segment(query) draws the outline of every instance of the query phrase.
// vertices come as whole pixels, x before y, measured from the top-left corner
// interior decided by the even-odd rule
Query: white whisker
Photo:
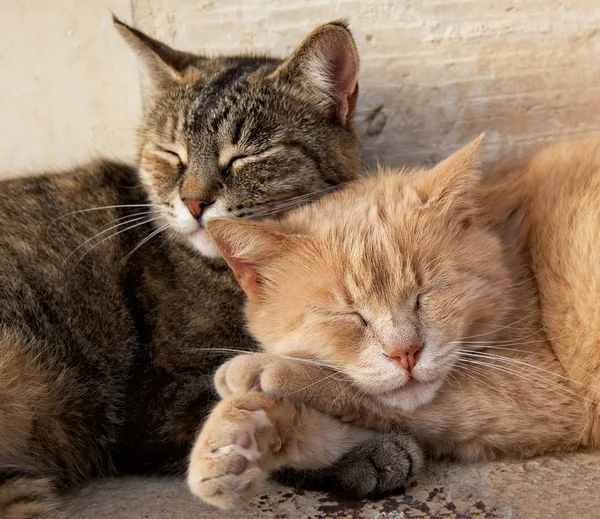
[[[530,316],[526,316],[516,321],[510,323],[494,330],[485,333],[474,335],[463,337],[462,340],[475,338],[494,334],[498,332],[507,328],[513,327],[513,326],[530,318]]]
[[[543,331],[543,329],[541,328],[529,334],[518,339],[503,340],[495,341],[486,341],[486,344],[510,344],[514,343],[523,344],[529,344],[527,343],[523,343],[521,339],[526,339],[535,335]],[[460,341],[456,341],[456,343],[467,344],[477,344],[477,342],[471,342],[462,340]],[[532,343],[537,342],[545,342],[547,339],[541,339],[543,340],[532,341]]]
[[[493,392],[497,391],[497,388],[485,378],[486,374],[485,368],[477,367],[479,366],[458,364],[453,368],[457,373],[468,378],[469,380],[478,385],[483,385],[488,388]]]
[[[489,369],[494,369],[498,371],[504,372],[520,378],[528,382],[536,384],[557,394],[560,394],[559,390],[576,398],[593,403],[594,401],[579,394],[555,382],[534,373],[524,373],[506,365],[502,366],[488,362],[482,362],[471,359],[461,358],[459,362],[464,362],[484,366]]]
[[[84,209],[71,212],[60,216],[52,220],[49,224],[50,225],[64,218],[77,214],[93,211],[108,210],[108,209],[123,208],[148,207],[152,207],[152,204],[128,204],[124,205],[113,205],[98,207]]]
[[[94,244],[94,245],[84,252],[75,264],[73,268],[75,268],[83,259],[88,253],[106,241],[120,234],[142,225],[148,224],[157,219],[158,217],[149,218],[116,232],[104,238],[98,242]]]
[[[330,379],[338,374],[337,372],[334,372],[330,374],[306,386],[302,388],[287,394],[284,396],[288,397],[297,393],[305,391],[307,389],[323,382],[326,380]]]
[[[126,215],[115,219],[101,226],[99,230],[103,230],[112,225],[116,223],[127,219],[145,215],[150,217],[150,213],[147,211],[141,211],[143,212],[139,212],[131,214]]]
[[[473,358],[476,357],[492,360],[497,360],[509,364],[513,364],[537,370],[542,372],[581,386],[594,391],[594,388],[584,383],[573,380],[570,378],[526,362],[522,360],[491,353],[473,352],[466,352],[464,351],[459,353],[462,355],[468,356]],[[595,380],[600,383],[600,380],[594,377]]]
[[[340,373],[344,372],[340,369],[332,364],[314,359],[301,358],[283,355],[271,352],[247,350],[217,347],[217,348],[197,348],[185,350],[189,352],[228,353],[248,354],[251,353],[258,353],[270,355],[287,360],[305,363],[328,369]]]
[[[266,204],[252,208],[242,210],[233,212],[231,216],[241,216],[251,218],[260,218],[289,210],[297,206],[314,201],[329,193],[337,191],[344,186],[356,181],[354,180],[331,186],[322,189],[278,201],[272,201]]]
[[[171,224],[167,223],[156,229],[143,239],[134,247],[120,260],[118,264],[124,264],[128,258],[132,255],[141,247],[151,239],[168,228]]]
[[[133,218],[124,222],[119,223],[111,226],[95,234],[91,237],[87,239],[70,252],[67,256],[63,262],[64,265],[70,258],[70,257],[87,244],[100,236],[108,232],[124,225],[128,225],[137,221],[143,220],[148,217],[145,212],[143,216],[138,216],[137,218]]]
[[[472,343],[468,343],[469,347],[465,350],[471,350],[476,352],[480,351],[493,350],[500,350],[514,352],[525,353],[533,355],[546,357],[556,359],[556,356],[550,353],[543,352],[539,352],[532,350],[518,349],[511,346],[498,346],[492,345],[485,343],[478,344]],[[477,349],[471,348],[473,346],[477,346]],[[532,341],[532,343],[538,342],[539,341]],[[523,343],[526,345],[531,343]],[[544,340],[543,342],[548,342]]]

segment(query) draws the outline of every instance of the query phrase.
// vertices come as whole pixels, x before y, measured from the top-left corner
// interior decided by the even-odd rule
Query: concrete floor
[[[229,519],[264,518],[293,519],[297,518],[326,519],[476,518],[529,519],[600,519],[600,452],[588,452],[559,457],[545,457],[527,461],[508,461],[488,463],[458,464],[445,462],[434,465],[422,475],[419,482],[404,496],[396,496],[377,501],[348,501],[313,492],[297,492],[287,488],[272,484],[245,509],[232,512],[221,512],[203,505],[189,494],[182,480],[151,478],[126,478],[103,481],[92,484],[72,496],[68,503],[69,515],[75,519]]]

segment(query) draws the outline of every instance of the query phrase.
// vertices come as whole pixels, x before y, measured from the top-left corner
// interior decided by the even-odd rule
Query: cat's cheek
[[[204,228],[199,228],[192,233],[189,238],[192,247],[200,252],[203,256],[211,258],[219,258],[221,255],[218,249],[208,233]]]

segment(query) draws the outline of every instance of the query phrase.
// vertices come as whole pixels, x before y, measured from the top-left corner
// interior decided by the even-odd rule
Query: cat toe
[[[245,471],[248,466],[248,459],[240,455],[233,458],[230,463],[228,473],[236,475],[239,475]]]
[[[266,480],[268,473],[267,468],[271,451],[270,447],[274,432],[264,410],[259,407],[260,402],[254,402],[252,398],[247,398],[248,402],[244,401],[221,404],[214,410],[200,435],[192,452],[188,474],[188,485],[192,493],[209,503],[221,508],[227,509],[242,506],[254,496]]]
[[[244,393],[250,391],[261,391],[261,375],[265,367],[269,364],[270,358],[262,354],[245,354],[234,357],[221,366],[217,371],[214,378],[215,386],[222,399],[237,393]]]
[[[413,438],[401,432],[379,434],[346,454],[333,465],[324,469],[316,470],[306,470],[284,469],[275,474],[275,479],[284,484],[310,489],[325,490],[356,499],[381,497],[393,493],[402,493],[423,465],[423,456],[420,446]]]
[[[346,454],[336,465],[341,491],[346,494],[361,498],[368,497],[380,497],[394,492],[403,493],[408,484],[421,469],[423,464],[423,455],[420,447],[413,438],[401,432],[380,434]]]
[[[232,392],[227,384],[226,375],[228,369],[229,361],[227,361],[219,367],[215,373],[213,381],[218,394],[221,399],[228,398],[226,397],[231,396]]]

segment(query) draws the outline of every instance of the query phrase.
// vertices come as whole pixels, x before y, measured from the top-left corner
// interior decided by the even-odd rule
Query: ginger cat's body
[[[214,220],[209,229],[248,296],[246,311],[250,330],[266,352],[236,357],[221,367],[215,379],[224,401],[215,408],[193,450],[188,480],[193,493],[221,507],[235,506],[250,497],[271,470],[283,466],[321,467],[334,462],[346,451],[374,433],[363,427],[387,430],[408,429],[434,456],[447,455],[466,460],[491,458],[498,455],[531,456],[545,452],[599,446],[600,430],[600,139],[554,145],[536,154],[525,166],[490,175],[483,181],[476,165],[480,141],[467,146],[429,172],[419,171],[406,175],[384,175],[359,181],[311,206],[296,210],[282,221],[253,224]]]

